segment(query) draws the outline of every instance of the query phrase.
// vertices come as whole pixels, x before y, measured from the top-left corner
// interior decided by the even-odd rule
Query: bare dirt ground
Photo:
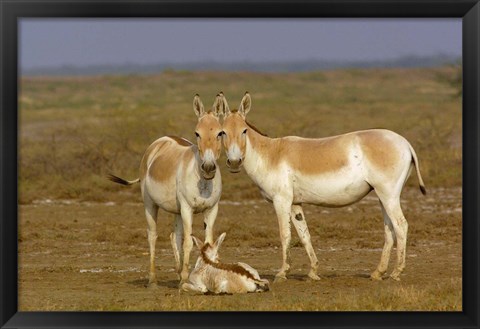
[[[430,188],[427,196],[422,196],[418,189],[407,188],[402,195],[402,204],[409,226],[406,269],[399,282],[388,279],[379,282],[368,279],[379,260],[383,243],[383,223],[378,202],[373,192],[357,204],[348,207],[333,209],[305,205],[306,217],[320,264],[319,273],[323,280],[316,282],[307,280],[309,261],[296,235],[292,231],[292,268],[288,281],[273,284],[270,292],[244,295],[194,296],[179,293],[173,257],[168,236],[173,226],[173,215],[160,213],[158,225],[157,262],[158,288],[147,289],[148,244],[146,237],[146,223],[141,203],[113,203],[78,202],[74,200],[38,200],[19,208],[19,310],[168,310],[439,310],[460,311],[462,307],[462,237],[461,188]],[[240,202],[222,201],[215,228],[215,236],[225,231],[227,236],[220,253],[222,260],[228,262],[245,262],[257,269],[262,277],[272,280],[281,263],[281,256],[277,222],[272,205],[262,200],[245,200]],[[194,220],[194,234],[203,238],[203,219],[199,214]],[[394,248],[388,274],[396,260]],[[199,252],[194,250],[191,261],[192,267]]]

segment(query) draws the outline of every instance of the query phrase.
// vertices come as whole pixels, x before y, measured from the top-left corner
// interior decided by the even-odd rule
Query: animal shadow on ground
[[[303,274],[289,274],[287,276],[289,280],[304,281],[310,281],[307,275]],[[274,276],[273,279],[271,280],[274,280]]]
[[[179,282],[178,280],[157,280],[157,285],[172,289],[178,290],[178,286]],[[145,278],[144,279],[140,279],[129,281],[126,283],[139,287],[147,288],[148,286],[148,280],[149,279]]]
[[[357,278],[370,279],[370,274],[368,273],[341,273],[341,274],[337,272],[327,272],[329,273],[324,273],[320,275],[323,278],[340,278],[353,277]]]

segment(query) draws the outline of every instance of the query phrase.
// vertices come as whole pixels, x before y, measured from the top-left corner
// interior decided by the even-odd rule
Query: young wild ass
[[[195,133],[197,140],[197,146],[186,139],[174,136],[168,136],[159,138],[148,147],[141,161],[139,178],[132,181],[128,181],[112,175],[108,176],[110,180],[125,185],[129,185],[140,182],[148,228],[147,232],[150,250],[150,262],[149,285],[156,285],[155,262],[155,245],[157,237],[157,213],[159,208],[175,215],[175,232],[170,235],[175,257],[176,269],[180,276],[182,284],[188,279],[189,259],[193,243],[191,238],[192,230],[192,214],[203,213],[206,239],[208,243],[213,243],[213,228],[218,209],[218,203],[221,193],[221,175],[216,162],[220,155],[222,130],[219,121],[219,114],[223,111],[221,97],[217,96],[214,103],[212,111],[206,112],[199,96],[195,95],[193,102],[194,111],[198,117]],[[179,251],[183,245],[183,259]]]
[[[397,264],[390,277],[397,280],[405,267],[405,256],[408,226],[400,205],[400,194],[414,165],[421,190],[425,195],[425,187],[421,176],[415,151],[405,138],[389,130],[377,129],[358,131],[332,137],[312,139],[291,136],[280,138],[269,138],[261,134],[244,119],[251,108],[251,97],[247,92],[242,100],[238,110],[230,111],[224,99],[225,117],[223,124],[223,140],[227,158],[227,166],[232,173],[239,172],[242,165],[249,176],[260,189],[264,197],[273,203],[278,219],[282,248],[283,264],[276,276],[276,280],[284,280],[289,269],[290,221],[292,222],[305,248],[311,263],[311,268],[308,276],[315,280],[321,279],[317,276],[318,261],[310,240],[310,236],[302,207],[303,203],[332,207],[346,206],[359,201],[374,189],[380,201],[384,220],[385,240],[380,261],[371,278],[380,280],[387,269],[391,250],[396,239],[397,245]]]
[[[183,283],[182,290],[190,292],[203,293],[212,292],[216,294],[224,293],[231,294],[237,293],[260,292],[269,290],[269,280],[261,279],[257,271],[245,263],[228,264],[219,262],[218,250],[227,233],[222,233],[213,245],[208,242],[204,243],[192,235],[193,240],[200,251],[195,267],[189,277],[189,282]]]

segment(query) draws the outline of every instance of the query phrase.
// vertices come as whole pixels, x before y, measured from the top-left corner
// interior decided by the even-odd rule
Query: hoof
[[[312,272],[311,272],[308,274],[308,278],[311,280],[316,281],[320,281],[321,279],[316,273]]]
[[[274,283],[278,283],[287,281],[287,279],[286,275],[282,274],[284,275],[276,275],[274,281]]]
[[[150,289],[156,289],[158,286],[156,282],[150,282],[147,284],[147,288]]]
[[[179,291],[182,292],[186,292],[190,291],[188,289],[188,284],[185,282],[180,282],[179,286],[178,287]]]
[[[398,282],[399,281],[401,281],[400,276],[399,274],[392,274],[391,273],[390,278]]]
[[[382,276],[383,274],[376,270],[370,275],[370,279],[372,280],[381,281],[383,280]]]

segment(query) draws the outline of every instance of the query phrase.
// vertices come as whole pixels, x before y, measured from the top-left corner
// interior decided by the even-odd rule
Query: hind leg
[[[387,270],[392,248],[395,240],[394,229],[390,217],[388,216],[382,203],[380,201],[384,222],[385,236],[385,240],[380,261],[378,265],[376,270],[371,274],[371,278],[375,280],[382,280],[382,276],[386,273]]]
[[[401,209],[399,197],[393,198],[389,198],[385,200],[380,197],[386,213],[391,220],[391,222],[396,239],[397,255],[397,263],[396,267],[391,274],[390,277],[395,280],[400,281],[400,275],[403,271],[405,267],[406,250],[406,246],[408,230],[408,224],[405,218]]]
[[[175,216],[174,228],[174,232],[171,233],[170,237],[175,259],[175,268],[178,275],[180,276],[181,266],[182,260],[183,258],[181,253],[183,241],[183,226],[182,219],[181,215],[177,214]]]
[[[149,245],[150,257],[150,264],[149,279],[148,286],[156,286],[155,259],[155,246],[157,238],[157,218],[158,206],[149,200],[145,200],[144,203],[145,207],[145,211],[148,227],[147,232]]]
[[[291,222],[293,223],[299,237],[306,251],[311,263],[311,268],[307,276],[314,280],[320,280],[320,278],[317,274],[318,264],[318,260],[315,253],[311,243],[311,239],[310,235],[303,210],[301,206],[297,205],[292,205],[291,218]]]

